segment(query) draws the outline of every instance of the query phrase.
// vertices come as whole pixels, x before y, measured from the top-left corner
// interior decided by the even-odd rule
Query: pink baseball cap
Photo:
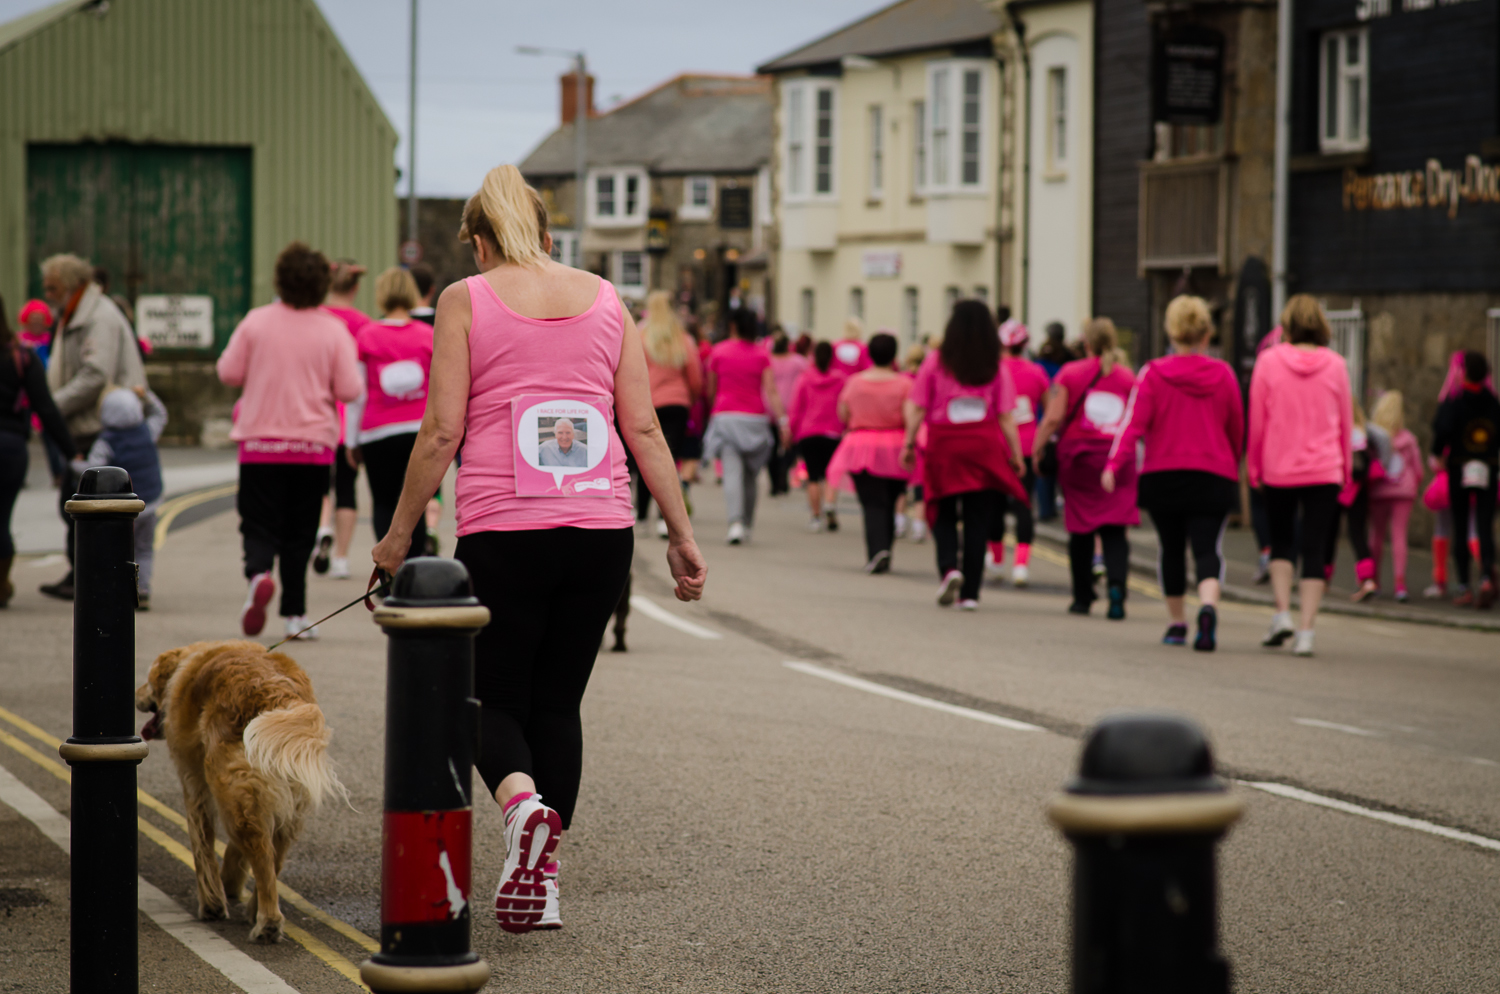
[[[1010,319],[1000,326],[999,335],[1001,343],[1008,348],[1028,343],[1030,337],[1029,332],[1025,325],[1014,319]]]

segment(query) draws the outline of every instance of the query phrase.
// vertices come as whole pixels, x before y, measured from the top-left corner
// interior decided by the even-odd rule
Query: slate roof
[[[586,131],[588,166],[643,165],[652,173],[700,173],[753,172],[768,161],[772,150],[772,112],[770,80],[762,77],[682,74],[622,105],[588,120]],[[574,175],[574,125],[565,124],[550,134],[518,166],[525,176]]]
[[[846,55],[877,57],[989,40],[1001,27],[999,15],[978,0],[901,0],[847,26],[760,66],[758,72],[770,74],[838,62]]]

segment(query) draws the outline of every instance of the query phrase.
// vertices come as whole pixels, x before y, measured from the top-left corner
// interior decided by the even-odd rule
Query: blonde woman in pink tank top
[[[668,529],[667,563],[681,601],[699,599],[708,573],[692,533],[673,460],[653,410],[646,359],[639,331],[607,280],[551,261],[546,207],[513,166],[493,168],[464,211],[459,240],[470,242],[480,274],[446,288],[437,305],[429,397],[391,529],[372,553],[377,566],[393,573],[401,564],[428,502],[462,446],[455,500],[459,539],[454,556],[468,568],[476,596],[492,615],[475,642],[475,692],[481,703],[481,748],[475,766],[504,812],[506,861],[495,895],[495,916],[506,932],[560,927],[555,850],[576,806],[582,759],[580,704],[607,624],[625,589],[632,560],[634,516],[621,438],[630,449]]]

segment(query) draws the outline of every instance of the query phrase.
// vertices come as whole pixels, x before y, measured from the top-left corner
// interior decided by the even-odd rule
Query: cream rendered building
[[[861,317],[867,331],[894,330],[904,345],[926,336],[940,337],[953,303],[966,296],[1004,303],[1012,283],[1003,249],[1010,236],[1001,208],[1010,161],[1001,136],[1008,82],[1005,64],[994,56],[1002,22],[994,7],[975,0],[904,0],[761,67],[775,79],[774,209],[780,237],[773,314],[786,328],[824,340],[840,337],[847,316]]]

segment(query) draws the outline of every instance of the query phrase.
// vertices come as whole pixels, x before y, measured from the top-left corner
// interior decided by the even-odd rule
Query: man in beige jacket
[[[106,388],[121,387],[132,389],[147,386],[143,362],[130,324],[118,307],[92,279],[93,269],[89,262],[69,253],[46,258],[41,266],[44,293],[60,314],[51,350],[47,374],[49,388],[80,453],[88,451],[101,429],[99,405]],[[70,564],[74,555],[74,522],[61,508],[77,489],[78,477],[70,472],[64,475],[60,496],[60,511],[67,526],[67,554]],[[72,570],[61,582],[40,587],[44,594],[70,600],[75,596]]]

